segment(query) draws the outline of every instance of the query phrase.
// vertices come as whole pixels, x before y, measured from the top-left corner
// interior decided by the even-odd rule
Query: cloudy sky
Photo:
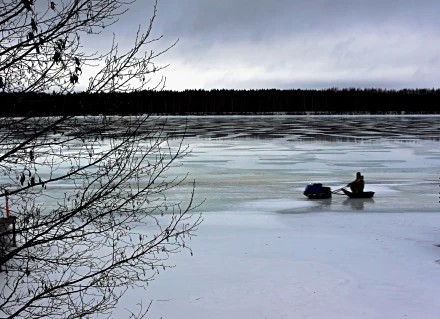
[[[392,89],[409,88],[440,88],[440,1],[435,0],[229,0],[160,0],[158,8],[158,14],[154,29],[155,34],[164,36],[160,43],[164,47],[179,38],[178,45],[161,58],[160,62],[171,65],[164,73],[167,78],[167,90],[227,88],[242,89],[277,88],[281,89],[304,88],[314,89],[335,87],[382,88]],[[151,0],[138,0],[138,4],[129,11],[125,20],[121,21],[127,28],[132,21],[140,22],[147,17],[146,13],[151,6]]]

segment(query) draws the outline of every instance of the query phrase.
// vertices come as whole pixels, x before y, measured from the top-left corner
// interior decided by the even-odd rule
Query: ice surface
[[[188,119],[190,136],[187,140],[194,152],[184,160],[177,173],[189,173],[196,181],[196,200],[206,200],[201,208],[205,219],[196,237],[190,242],[195,256],[183,253],[172,258],[177,267],[160,274],[142,296],[153,301],[150,316],[154,318],[278,318],[356,318],[375,319],[414,318],[435,319],[440,315],[440,224],[439,204],[440,148],[438,117],[332,117],[292,118],[197,117]],[[345,196],[334,195],[332,199],[310,201],[301,194],[308,183],[319,182],[336,189],[349,183],[360,170],[366,178],[366,190],[376,191],[374,199],[349,199]],[[132,292],[126,305],[131,305],[137,292]],[[176,123],[183,119],[173,118]]]
[[[169,192],[169,200],[187,199],[192,187],[190,181],[196,180],[196,202],[204,202],[200,209],[205,219],[196,236],[189,243],[194,253],[192,257],[186,252],[171,256],[170,262],[177,267],[163,272],[145,289],[129,290],[113,317],[122,317],[126,308],[135,311],[138,301],[153,302],[149,318],[237,318],[241,319],[266,318],[388,319],[409,318],[438,319],[440,312],[440,227],[439,201],[440,163],[440,117],[348,117],[289,117],[235,117],[172,117],[159,119],[167,121],[166,130],[182,136],[187,125],[185,142],[191,146],[192,151],[172,173],[180,176],[190,173],[187,185]],[[332,199],[309,201],[302,193],[307,184],[319,182],[336,189],[352,181],[357,171],[361,171],[366,178],[366,190],[377,192],[373,199],[349,199],[344,195],[334,195]],[[70,184],[59,184],[59,192],[68,191]]]
[[[332,118],[332,135],[326,138],[314,139],[303,138],[308,128],[323,137],[323,128],[315,125],[325,123],[325,119],[315,118],[312,123],[301,122],[302,133],[298,137],[298,130],[281,130],[283,137],[268,138],[266,133],[276,128],[280,121],[292,121],[296,127],[298,119],[288,119],[252,118],[234,118],[237,126],[249,129],[253,138],[236,138],[232,132],[221,139],[200,138],[204,132],[209,131],[212,127],[208,125],[210,118],[194,119],[200,126],[199,137],[186,139],[194,151],[190,156],[184,159],[181,173],[189,172],[197,183],[197,195],[201,199],[206,199],[204,211],[230,209],[239,203],[263,200],[280,200],[305,201],[302,192],[307,184],[318,182],[336,189],[345,185],[353,179],[355,172],[361,171],[366,178],[366,190],[375,191],[374,202],[364,203],[363,208],[376,211],[438,211],[438,173],[440,165],[439,141],[419,127],[429,127],[435,132],[439,131],[438,118],[417,118],[410,117],[406,119],[399,117],[395,119],[376,117],[361,118],[356,121],[345,118]],[[382,128],[383,136],[371,138],[367,133],[365,138],[352,139],[346,128],[354,125],[362,123],[362,127],[373,129]],[[342,198],[335,196],[328,206],[329,211],[346,211],[347,205],[342,205]],[[226,119],[217,119],[215,131],[232,130],[231,124],[223,125]],[[398,135],[398,131],[404,123],[409,126]],[[335,130],[345,128],[338,134],[339,138],[334,138]],[[292,211],[299,203],[294,203],[291,207]],[[189,126],[195,125],[190,121]]]
[[[380,214],[376,213],[331,213],[296,214],[215,212],[205,214],[205,221],[191,245],[195,253],[192,257],[184,253],[173,258],[177,267],[169,271],[162,272],[146,291],[144,297],[153,300],[150,316],[154,318],[280,318],[392,318],[437,318],[440,310],[439,295],[440,266],[436,261],[440,256],[439,249],[434,244],[439,243],[440,215],[435,213]]]

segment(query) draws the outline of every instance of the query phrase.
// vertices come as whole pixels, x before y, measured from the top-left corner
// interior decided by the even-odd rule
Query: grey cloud
[[[298,1],[280,0],[276,1],[262,0],[170,0],[159,3],[160,15],[163,19],[161,29],[166,34],[180,37],[203,38],[207,40],[235,38],[242,35],[254,36],[258,35],[273,36],[287,32],[326,32],[330,30],[350,28],[354,25],[376,27],[387,23],[396,24],[405,24],[414,28],[434,27],[439,26],[440,4],[434,1],[419,1],[397,0],[392,1],[380,0],[341,0],[337,1],[321,0]]]
[[[440,67],[437,56],[440,50],[438,31],[440,27],[440,3],[436,1],[391,0],[312,0],[306,1],[270,0],[160,0],[157,20],[154,27],[155,34],[163,34],[166,41],[171,42],[179,37],[180,43],[160,60],[172,64],[166,74],[178,88],[197,86],[206,88],[221,87],[277,87],[281,88],[302,87],[318,88],[335,87],[380,87],[395,88],[439,85],[440,79],[435,71]],[[141,10],[131,10],[128,22],[138,20]],[[150,1],[140,1],[138,5],[146,6]],[[289,80],[289,74],[296,77]]]

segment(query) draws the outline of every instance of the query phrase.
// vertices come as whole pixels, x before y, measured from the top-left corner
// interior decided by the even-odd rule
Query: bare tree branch
[[[147,50],[147,46],[161,39],[161,37],[150,39],[152,28],[157,12],[157,0],[153,0],[151,17],[144,27],[139,26],[133,45],[126,49],[119,48],[115,36],[108,52],[92,52],[84,47],[85,39],[91,39],[104,29],[117,23],[119,18],[126,12],[129,6],[134,4],[135,0],[73,0],[60,2],[24,0],[19,2],[10,0],[0,0],[0,89],[6,92],[30,92],[56,90],[63,93],[73,91],[83,77],[84,71],[91,75],[89,79],[88,92],[108,92],[138,90],[147,88],[149,75],[158,72],[167,66],[157,66],[153,61],[176,44],[175,43],[158,52]],[[155,88],[163,85],[165,79],[160,79]]]
[[[187,249],[186,240],[191,237],[201,221],[200,216],[192,214],[194,208],[192,191],[186,203],[171,199],[175,188],[187,183],[184,177],[170,175],[178,160],[189,153],[189,149],[183,146],[182,141],[164,134],[154,121],[146,117],[125,119],[126,123],[110,121],[105,123],[106,133],[124,127],[119,133],[103,140],[92,134],[89,121],[103,121],[98,118],[52,120],[54,125],[49,125],[44,119],[21,122],[19,126],[29,126],[32,121],[36,127],[31,129],[39,137],[31,139],[33,152],[31,157],[23,143],[0,145],[14,150],[13,152],[1,149],[3,154],[0,169],[11,176],[7,187],[13,215],[17,217],[17,227],[20,237],[18,247],[3,247],[0,263],[4,271],[0,274],[4,284],[0,294],[0,318],[24,318],[46,316],[53,318],[78,318],[97,313],[110,313],[128,286],[144,287],[160,270],[170,267],[166,262],[169,256],[183,249]],[[59,128],[56,136],[66,142],[48,143],[53,137],[52,128],[61,124],[66,128],[76,127],[75,132],[68,133]],[[16,167],[24,167],[30,172],[25,176],[26,188],[21,181],[13,178],[19,172]],[[37,173],[41,175],[42,182],[33,184],[31,180]],[[51,127],[42,133],[41,127]],[[44,166],[47,172],[40,172]],[[4,232],[2,238],[10,233]]]
[[[149,117],[61,117],[35,118],[30,115],[22,118],[0,118],[0,211],[6,211],[7,204],[13,219],[5,218],[0,228],[0,318],[90,318],[100,315],[109,316],[129,287],[146,288],[159,272],[172,266],[167,259],[173,254],[183,250],[193,251],[186,245],[201,221],[201,216],[194,213],[194,183],[173,173],[180,159],[190,152],[183,140],[164,133],[163,125]],[[85,39],[99,35],[104,28],[115,24],[135,0],[67,0],[63,1],[29,0],[0,0],[0,89],[4,92],[42,92],[54,90],[64,93],[74,91],[84,76],[86,67],[93,74],[89,79],[87,92],[125,92],[147,88],[160,90],[165,84],[164,77],[152,86],[149,77],[166,67],[157,65],[155,61],[177,43],[156,52],[149,48],[162,38],[151,38],[153,24],[157,13],[157,1],[153,0],[150,20],[138,28],[133,44],[128,48],[119,47],[115,34],[108,51],[94,53],[84,47]],[[129,318],[144,318],[151,304],[144,308],[141,300],[139,311],[129,310]],[[176,194],[178,189],[191,184],[186,200]],[[15,234],[17,239],[16,245],[11,245],[10,237]],[[12,219],[17,229],[9,227]]]

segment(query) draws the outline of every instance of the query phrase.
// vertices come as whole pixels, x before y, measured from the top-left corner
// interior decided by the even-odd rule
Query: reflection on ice
[[[294,200],[282,200],[271,199],[267,200],[260,200],[249,202],[242,203],[236,206],[236,210],[241,210],[255,212],[281,212],[294,209],[301,209],[313,207],[315,205],[312,201]]]
[[[348,199],[344,200],[343,205],[349,206],[351,209],[356,210],[364,210],[366,204],[374,204],[374,199],[372,198],[358,198],[354,199]]]

